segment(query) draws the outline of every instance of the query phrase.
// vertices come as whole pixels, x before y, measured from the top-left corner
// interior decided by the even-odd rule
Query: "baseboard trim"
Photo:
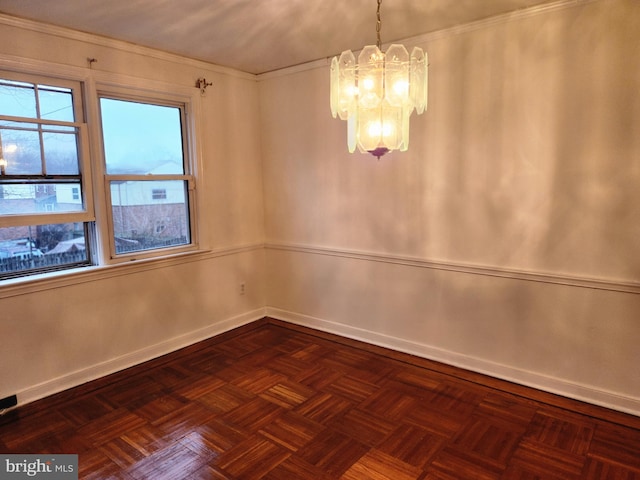
[[[581,413],[611,420],[608,415],[589,407],[593,405],[595,409],[603,408],[633,416],[640,421],[640,399],[619,394],[520,369],[507,366],[428,345],[307,315],[267,306],[214,323],[206,327],[101,363],[25,388],[17,393],[18,407],[137,365],[231,331],[269,318],[289,324],[354,341],[392,352],[442,364],[446,374],[448,366],[471,373],[461,378],[474,382],[474,375],[483,375],[501,382],[509,382],[517,387],[507,389],[510,393],[519,394],[518,385],[525,389],[534,389],[542,393],[537,400],[563,407],[563,402],[557,402],[551,397],[556,396],[585,403],[583,408],[571,406]],[[531,392],[523,390],[522,395],[531,398]]]
[[[472,372],[555,395],[635,416],[640,418],[640,399],[575,383],[565,380],[500,364],[432,346],[342,324],[311,316],[267,306],[267,316],[282,321],[358,341],[462,369]]]
[[[24,389],[17,393],[18,407],[80,385],[159,357],[237,328],[257,321],[265,317],[265,308],[260,308],[255,310],[231,317],[208,326],[121,356],[98,364],[87,367]]]

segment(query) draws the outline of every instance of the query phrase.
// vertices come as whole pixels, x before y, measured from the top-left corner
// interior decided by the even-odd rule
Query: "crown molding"
[[[456,26],[394,41],[393,43],[401,43],[408,47],[423,45],[441,39],[460,35],[481,29],[505,24],[512,21],[529,18],[594,2],[602,0],[559,0],[551,3],[523,8],[519,10]],[[261,81],[298,73],[303,71],[321,68],[328,68],[332,56],[329,57],[257,75],[257,80]],[[381,46],[385,51],[391,43],[385,43]],[[356,56],[359,51],[353,51]],[[337,51],[336,55],[341,54]]]
[[[255,81],[255,75],[227,67],[221,66],[204,61],[147,47],[124,41],[53,25],[0,13],[0,25],[24,29],[35,32],[109,48],[169,62],[230,76]]]

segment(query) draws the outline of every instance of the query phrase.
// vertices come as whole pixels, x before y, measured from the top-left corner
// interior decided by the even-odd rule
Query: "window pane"
[[[46,162],[46,173],[50,175],[79,175],[79,163],[77,142],[78,138],[77,128],[64,126],[43,129],[41,137],[36,124],[18,124],[15,128],[0,128],[0,139],[2,146],[2,157],[5,161],[6,175],[43,175],[41,157],[40,138],[42,138]],[[12,125],[16,125],[15,121]]]
[[[76,137],[75,133],[56,133],[44,132],[43,136],[44,150],[46,161],[47,174],[52,175],[63,175],[61,174],[76,175],[79,173],[79,164]]]
[[[101,98],[100,103],[107,174],[184,174],[184,165],[180,108],[174,107],[148,104],[104,98]]]
[[[35,91],[32,84],[17,82],[13,82],[0,79],[0,102],[1,108],[0,114],[10,116],[15,116],[36,118],[37,115],[36,110]]]
[[[60,81],[66,86],[56,86],[57,81],[44,79],[41,85],[36,77],[31,81],[22,82],[0,78],[0,141],[0,214],[5,225],[15,225],[0,228],[0,278],[17,277],[82,265],[91,265],[91,256],[88,250],[92,243],[87,240],[93,230],[93,223],[78,221],[85,218],[84,194],[79,155],[85,150],[80,126],[76,123],[75,113],[83,111],[80,82]],[[39,224],[54,221],[71,222],[62,224]],[[11,78],[14,73],[5,73]],[[47,213],[64,215],[52,216]]]
[[[0,102],[2,115],[74,122],[74,116],[72,90],[68,88],[40,85],[36,89],[34,84],[0,79]],[[39,101],[39,115],[36,107]]]
[[[14,129],[0,129],[0,136],[2,144],[2,156],[6,163],[5,170],[7,175],[38,175],[42,174],[42,167],[39,135],[37,131]]]
[[[25,273],[37,273],[48,270],[63,268],[79,264],[89,264],[89,258],[85,236],[84,223],[37,225],[20,227],[0,228],[0,278],[21,275]]]
[[[65,121],[74,122],[74,115],[71,89],[44,86],[40,85],[38,90],[39,94],[40,108],[40,118],[51,120]]]
[[[112,181],[110,186],[116,254],[169,247],[190,244],[189,217],[187,198],[187,182],[179,179],[169,181],[128,181],[124,182]]]
[[[31,214],[49,212],[63,213],[83,211],[83,207],[80,181],[73,183],[62,183],[0,184],[0,215],[7,214]]]

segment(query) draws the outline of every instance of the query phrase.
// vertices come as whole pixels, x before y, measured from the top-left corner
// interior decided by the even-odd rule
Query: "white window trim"
[[[200,223],[204,220],[198,206],[202,201],[202,162],[198,139],[200,131],[198,127],[201,123],[199,89],[128,77],[95,71],[96,75],[87,84],[87,109],[92,140],[92,150],[95,154],[93,171],[95,188],[100,190],[96,195],[96,213],[97,221],[108,226],[108,233],[113,231],[110,207],[109,191],[105,169],[104,151],[100,121],[99,99],[101,95],[135,101],[152,102],[163,102],[184,105],[185,129],[185,147],[188,157],[185,162],[185,172],[197,180],[197,190],[193,181],[189,181],[189,214],[192,227],[190,245],[170,247],[160,250],[140,251],[116,256],[112,238],[104,238],[104,232],[97,232],[97,254],[99,263],[103,265],[111,265],[139,260],[158,259],[176,254],[203,251],[200,241]]]
[[[102,135],[99,118],[97,123],[92,124],[98,131],[95,140],[96,144],[94,160],[94,167],[99,162],[99,168],[102,178],[102,192],[101,198],[104,202],[103,210],[107,220],[108,230],[111,234],[114,230],[112,214],[109,182],[113,180],[186,180],[188,185],[187,191],[189,206],[190,241],[189,245],[180,245],[159,249],[145,250],[128,253],[116,254],[115,240],[112,234],[109,235],[107,250],[102,244],[103,264],[114,264],[142,259],[161,258],[166,255],[200,250],[199,244],[197,207],[198,201],[196,190],[197,178],[194,172],[198,171],[196,150],[191,150],[196,144],[195,132],[192,131],[194,124],[191,118],[193,111],[191,107],[195,95],[186,96],[166,91],[157,91],[149,92],[147,87],[142,92],[139,88],[115,86],[110,84],[96,83],[95,106],[99,117],[99,106],[100,98],[113,98],[128,101],[139,101],[145,103],[174,106],[184,109],[182,121],[184,125],[183,132],[183,145],[185,156],[184,174],[144,176],[107,174],[105,170],[104,146],[102,142]]]
[[[0,227],[6,227],[19,226],[24,224],[23,218],[29,218],[34,224],[57,223],[90,222],[95,221],[94,210],[94,198],[92,188],[92,182],[87,174],[90,170],[90,145],[87,121],[84,111],[85,100],[83,89],[83,80],[66,76],[53,75],[48,71],[34,71],[17,67],[5,67],[0,57],[0,68],[3,72],[2,76],[8,79],[23,82],[31,82],[37,84],[47,84],[49,79],[53,79],[57,85],[74,91],[74,101],[76,95],[80,97],[80,103],[73,101],[75,122],[53,120],[41,118],[30,122],[25,122],[25,117],[16,117],[1,115],[1,119],[20,123],[36,123],[42,125],[63,126],[72,127],[78,129],[78,146],[79,172],[81,176],[81,190],[84,209],[80,211],[55,214],[26,214],[4,215],[0,217]]]
[[[77,122],[67,122],[41,121],[42,124],[55,124],[68,126],[72,126],[78,129],[79,143],[78,148],[79,166],[81,177],[81,190],[83,198],[84,210],[60,213],[39,214],[35,213],[19,214],[10,214],[0,216],[0,227],[10,227],[24,225],[24,219],[28,218],[32,224],[49,224],[83,222],[91,222],[95,220],[94,209],[94,199],[92,182],[86,172],[91,172],[90,163],[90,144],[88,134],[88,127],[85,123]],[[0,116],[2,119],[24,121],[24,118],[17,119],[13,117],[5,116]]]
[[[181,263],[184,257],[207,258],[211,250],[202,244],[200,233],[203,229],[202,222],[207,220],[200,212],[203,202],[202,193],[204,189],[202,152],[200,144],[202,119],[199,90],[194,87],[93,70],[74,66],[69,66],[10,55],[0,54],[0,69],[17,72],[21,74],[57,78],[81,83],[83,89],[86,127],[91,158],[91,181],[87,181],[87,201],[93,202],[93,221],[100,225],[106,225],[108,216],[106,210],[108,206],[104,194],[104,164],[98,103],[98,91],[120,91],[130,98],[135,98],[136,92],[147,100],[164,98],[173,101],[179,101],[185,105],[185,111],[190,173],[197,179],[198,189],[190,187],[195,200],[190,206],[190,214],[194,218],[190,249],[178,252],[171,248],[163,249],[164,255],[149,257],[134,255],[115,261],[110,258],[108,242],[109,231],[96,229],[92,251],[93,266],[66,269],[58,271],[0,280],[0,299],[5,289],[13,290],[24,283],[23,293],[44,289],[49,282],[53,285],[74,284],[73,277],[99,279],[113,276],[113,269],[124,269],[121,274],[126,274],[158,267]],[[140,261],[140,268],[130,269]]]

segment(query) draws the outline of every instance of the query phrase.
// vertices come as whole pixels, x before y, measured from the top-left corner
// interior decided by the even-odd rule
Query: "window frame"
[[[159,259],[178,254],[199,251],[199,246],[196,185],[197,157],[195,153],[195,127],[192,108],[193,97],[169,93],[165,91],[140,91],[134,88],[97,84],[95,99],[97,119],[96,123],[98,138],[100,159],[99,164],[104,202],[103,210],[105,214],[108,238],[103,241],[103,264],[115,264],[137,260]],[[139,175],[107,173],[105,149],[102,133],[102,119],[99,101],[103,98],[178,108],[180,112],[181,134],[183,154],[183,174],[152,174]],[[186,183],[187,220],[189,225],[190,240],[188,244],[128,252],[116,253],[114,222],[110,184],[114,181],[165,181],[179,180]]]
[[[57,76],[48,72],[26,72],[21,69],[8,68],[0,62],[0,77],[6,80],[33,85],[37,90],[41,86],[48,86],[70,90],[73,110],[73,121],[52,120],[39,117],[39,110],[34,118],[0,114],[0,120],[17,124],[24,124],[29,131],[37,131],[41,143],[48,127],[66,127],[72,129],[76,144],[78,174],[47,174],[46,169],[46,157],[39,160],[43,163],[43,172],[39,174],[19,174],[3,175],[2,190],[6,194],[5,185],[31,185],[36,196],[40,187],[54,183],[74,185],[79,186],[78,199],[82,207],[80,210],[59,212],[54,211],[51,204],[44,204],[45,209],[41,212],[7,213],[0,215],[0,228],[24,227],[35,228],[46,225],[73,224],[82,224],[86,249],[85,260],[34,267],[7,273],[0,276],[0,282],[31,279],[35,276],[46,277],[61,271],[76,271],[96,264],[94,231],[96,223],[94,185],[91,166],[91,141],[86,112],[86,103],[85,86],[83,80]],[[40,144],[41,156],[44,147]]]
[[[156,268],[158,264],[167,266],[182,263],[184,256],[206,255],[211,253],[210,247],[202,245],[200,234],[206,227],[206,221],[197,205],[202,204],[203,168],[201,145],[202,106],[199,91],[192,86],[69,65],[62,65],[45,61],[0,55],[0,69],[8,78],[19,82],[32,77],[48,80],[56,85],[68,82],[80,85],[80,92],[83,103],[83,118],[86,125],[83,129],[83,158],[87,160],[81,165],[84,182],[82,192],[86,209],[92,214],[87,217],[90,221],[85,223],[90,264],[74,265],[55,270],[30,272],[0,279],[0,296],[37,291],[50,285],[58,287],[75,283],[79,279],[89,278],[97,279]],[[110,94],[119,94],[130,100],[145,100],[152,103],[162,101],[176,102],[183,105],[186,119],[183,130],[183,146],[188,148],[188,155],[185,159],[185,167],[189,167],[193,180],[188,187],[189,205],[190,237],[191,243],[180,248],[166,248],[111,258],[109,240],[113,226],[108,225],[108,210],[110,206],[106,200],[104,177],[104,159],[102,147],[98,91]]]
[[[13,122],[72,127],[77,129],[78,167],[78,175],[80,182],[83,210],[71,212],[10,214],[0,215],[0,228],[33,225],[95,222],[93,185],[91,173],[91,162],[89,129],[84,110],[85,100],[82,80],[73,80],[37,74],[23,73],[18,73],[1,69],[0,76],[9,80],[39,84],[52,84],[52,86],[70,88],[72,93],[75,122],[69,122],[41,119],[30,119],[26,121],[26,117],[20,117],[0,115],[0,120]],[[33,186],[54,182],[59,178],[72,176],[44,175],[13,175],[15,179],[31,177]],[[37,180],[38,176],[42,180]]]

